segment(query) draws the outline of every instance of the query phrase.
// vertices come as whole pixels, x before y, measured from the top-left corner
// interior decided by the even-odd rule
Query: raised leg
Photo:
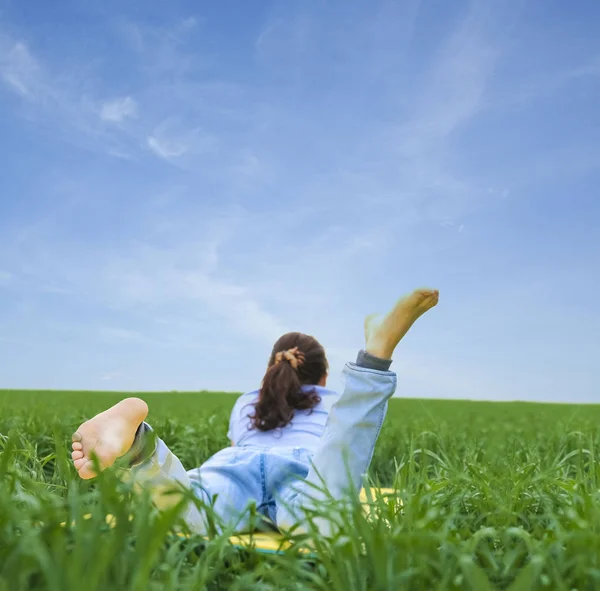
[[[287,529],[305,519],[304,509],[315,507],[328,498],[344,498],[347,494],[358,493],[361,487],[363,475],[367,472],[385,416],[389,399],[396,390],[396,374],[388,370],[394,349],[418,317],[438,303],[438,294],[436,290],[420,289],[398,301],[388,314],[381,316],[370,315],[365,322],[365,333],[366,347],[355,363],[348,363],[344,370],[345,386],[342,394],[331,410],[322,438],[313,458],[313,463],[305,480],[291,484],[281,492],[277,514],[277,523],[280,528]],[[326,520],[321,520],[318,525],[324,534],[330,533],[330,523]]]

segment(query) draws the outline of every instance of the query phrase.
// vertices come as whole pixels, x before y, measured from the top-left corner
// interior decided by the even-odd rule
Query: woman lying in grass
[[[371,315],[365,321],[366,349],[359,352],[356,363],[348,363],[343,372],[346,384],[341,396],[326,388],[328,365],[324,349],[313,337],[298,333],[285,334],[275,344],[261,388],[238,398],[231,415],[229,434],[233,446],[219,452],[198,468],[188,471],[145,422],[148,412],[147,403],[137,398],[128,398],[82,424],[73,435],[72,458],[81,478],[88,479],[95,476],[95,463],[104,470],[121,457],[127,467],[121,475],[148,489],[157,507],[164,508],[174,503],[173,495],[165,495],[178,483],[191,490],[205,504],[212,504],[223,524],[245,532],[249,526],[248,503],[255,502],[258,512],[283,531],[306,519],[303,512],[326,498],[342,498],[350,492],[358,493],[370,463],[387,408],[387,402],[396,389],[396,374],[389,370],[393,351],[418,317],[438,303],[438,290],[420,289],[399,300],[387,316]],[[184,518],[191,531],[207,533],[206,515],[190,502]]]

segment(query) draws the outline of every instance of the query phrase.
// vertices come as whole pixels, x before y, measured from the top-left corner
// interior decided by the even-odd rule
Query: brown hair
[[[302,391],[302,385],[316,385],[328,373],[328,365],[324,348],[314,337],[293,331],[284,335],[278,339],[273,348],[266,373],[263,379],[254,414],[249,416],[252,422],[252,427],[262,431],[267,431],[284,427],[290,423],[296,410],[312,410],[321,400],[315,389]]]

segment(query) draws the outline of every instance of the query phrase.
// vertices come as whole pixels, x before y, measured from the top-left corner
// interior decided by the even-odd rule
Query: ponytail
[[[308,391],[301,387],[308,385],[316,385],[327,373],[328,366],[323,347],[312,337],[298,333],[290,333],[281,337],[274,347],[269,366],[263,379],[258,400],[255,404],[255,413],[250,416],[252,427],[264,432],[287,426],[293,418],[296,410],[311,410],[322,400],[314,388]],[[284,349],[284,346],[292,344],[292,348]]]

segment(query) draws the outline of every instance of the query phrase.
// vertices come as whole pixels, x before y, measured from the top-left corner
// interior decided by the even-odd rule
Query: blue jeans
[[[389,399],[396,390],[396,373],[389,371],[380,371],[348,363],[343,370],[345,386],[342,394],[331,410],[321,439],[315,450],[281,447],[261,448],[253,446],[232,447],[221,450],[200,467],[187,471],[162,440],[156,438],[156,446],[149,459],[120,473],[123,479],[132,480],[139,486],[148,489],[157,508],[167,508],[179,500],[176,496],[163,494],[177,483],[190,490],[206,504],[211,504],[224,525],[239,531],[246,531],[250,524],[247,508],[250,502],[256,503],[257,511],[283,531],[297,524],[302,528],[304,510],[316,507],[327,498],[341,498],[360,492],[363,477],[367,472],[385,416]],[[191,531],[202,534],[208,532],[205,513],[190,502],[183,517]],[[330,533],[330,525],[325,521],[316,524],[324,534]]]

